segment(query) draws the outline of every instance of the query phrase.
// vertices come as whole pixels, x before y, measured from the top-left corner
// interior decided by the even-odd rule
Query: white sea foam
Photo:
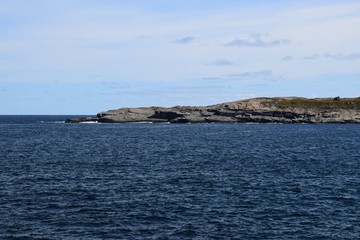
[[[81,122],[79,123],[88,124],[96,124],[99,122],[97,121],[83,121],[85,122]]]

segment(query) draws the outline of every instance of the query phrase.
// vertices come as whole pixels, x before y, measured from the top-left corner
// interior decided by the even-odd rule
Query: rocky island
[[[255,98],[201,107],[197,106],[176,106],[168,108],[161,107],[123,108],[98,113],[96,117],[69,119],[66,120],[67,123],[80,123],[89,122],[112,123],[147,122],[159,123],[163,122],[178,123],[360,123],[360,98],[342,98],[338,97],[332,98],[312,98],[312,99],[297,97],[281,97],[276,98]]]

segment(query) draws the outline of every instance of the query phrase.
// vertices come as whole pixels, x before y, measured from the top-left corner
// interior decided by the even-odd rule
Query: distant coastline
[[[122,108],[115,110],[111,110],[98,113],[96,117],[86,117],[67,119],[65,123],[83,123],[88,122],[111,123],[149,122],[158,123],[164,122],[175,123],[345,123],[360,123],[360,97],[356,98],[342,98],[338,97],[332,98],[317,98],[287,97],[276,97],[274,98],[255,98],[200,107],[198,106],[177,106],[168,108],[162,107]]]

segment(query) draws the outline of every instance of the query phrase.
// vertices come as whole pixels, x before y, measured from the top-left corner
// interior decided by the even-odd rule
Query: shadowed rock
[[[85,123],[98,122],[98,118],[96,117],[83,117],[83,118],[67,119],[66,118],[65,123]]]

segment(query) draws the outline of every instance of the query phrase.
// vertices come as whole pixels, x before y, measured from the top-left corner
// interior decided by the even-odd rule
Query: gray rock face
[[[98,113],[96,118],[86,119],[70,119],[66,122],[77,122],[94,121],[110,123],[149,122],[191,123],[290,123],[360,123],[360,98],[352,99],[342,99],[338,98],[334,99],[329,98],[321,99],[311,99],[291,97],[292,98],[256,98],[202,107],[179,106],[168,108],[159,107],[137,108],[124,108]]]

